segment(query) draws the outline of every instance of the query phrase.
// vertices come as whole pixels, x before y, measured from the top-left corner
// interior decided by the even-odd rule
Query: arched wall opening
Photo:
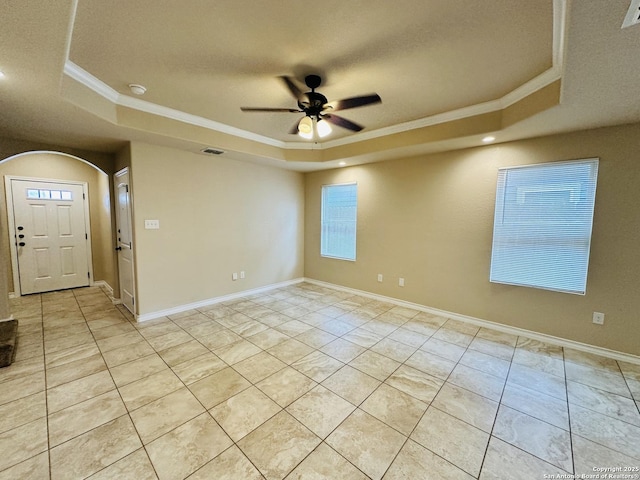
[[[93,276],[93,281],[104,282],[117,291],[117,274],[113,249],[113,233],[112,180],[110,174],[94,164],[82,158],[67,153],[45,150],[39,150],[16,154],[0,160],[0,177],[14,176],[53,180],[62,180],[84,182],[88,184],[89,202],[89,217],[91,233],[91,241]],[[0,184],[0,193],[4,207],[0,219],[0,250],[3,260],[2,282],[6,282],[9,293],[18,292],[19,288],[14,283],[14,278],[11,262],[11,255],[9,243],[12,239],[8,230],[8,214],[4,180]]]

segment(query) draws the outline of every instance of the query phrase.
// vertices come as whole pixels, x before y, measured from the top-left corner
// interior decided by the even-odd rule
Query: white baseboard
[[[107,289],[111,297],[112,296],[113,296],[114,289],[105,281],[103,280],[99,280],[97,281],[90,282],[90,286],[92,286],[103,287]],[[14,292],[8,292],[8,297],[12,299],[19,298],[20,298],[20,295]]]
[[[265,293],[272,290],[304,282],[351,293],[373,299],[411,308],[435,315],[450,318],[475,325],[518,336],[522,336],[543,342],[607,357],[631,363],[640,365],[640,356],[630,354],[537,332],[460,314],[381,295],[309,278],[298,278],[291,280],[226,295],[207,299],[196,302],[136,316],[137,322],[143,322],[166,316],[172,315],[186,311],[216,304],[256,294]]]
[[[630,354],[549,335],[473,317],[430,307],[347,287],[308,278],[303,278],[305,282],[338,290],[414,309],[428,313],[458,320],[478,326],[488,328],[513,335],[522,336],[543,342],[586,352],[640,365],[640,356]]]
[[[218,297],[215,297],[200,301],[171,308],[139,315],[136,316],[137,322],[143,322],[166,316],[172,315],[186,311],[237,299],[251,295],[265,293],[272,290],[300,283],[304,281],[304,277],[257,288],[234,293]]]
[[[121,299],[117,298],[114,297],[114,291],[112,287],[107,282],[103,280],[98,280],[100,281],[95,281],[90,285],[93,286],[104,287],[107,291],[107,295],[108,295],[113,305],[118,305],[122,303]]]
[[[110,295],[113,295],[114,291],[112,287],[106,281],[102,280],[98,280],[91,283],[91,286],[103,287],[106,288]]]

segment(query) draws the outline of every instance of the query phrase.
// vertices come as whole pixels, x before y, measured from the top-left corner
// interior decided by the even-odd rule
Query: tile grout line
[[[90,332],[97,349],[100,353],[103,362],[114,386],[114,389],[117,393],[122,403],[125,408],[126,413],[122,415],[112,419],[105,423],[95,427],[88,431],[78,435],[66,441],[69,441],[73,439],[78,437],[107,424],[125,416],[126,415],[131,423],[133,425],[141,445],[144,449],[144,445],[142,441],[130,415],[129,409],[127,408],[123,398],[112,375],[110,368],[108,366],[102,350],[100,348],[97,343],[94,332],[90,327],[84,311],[82,311],[82,307],[78,304],[87,325],[87,327]],[[117,459],[113,462],[94,472],[89,475],[92,476],[110,467],[116,463],[134,453],[137,449],[122,457]],[[155,466],[153,466],[152,462],[149,462],[151,465],[157,477],[157,471],[155,470]],[[117,309],[122,316],[123,320],[127,321],[126,317]],[[77,303],[77,298],[74,291],[74,296]],[[149,456],[145,449],[145,453]],[[64,442],[59,445],[65,444]],[[102,327],[105,328],[110,328],[108,327]]]
[[[350,365],[351,361],[355,360],[356,357],[348,362],[344,362],[338,358],[330,354],[325,353],[320,349],[329,343],[331,343],[338,339],[342,339],[346,341],[350,341],[342,338],[347,335],[351,332],[362,327],[362,326],[378,317],[383,314],[379,314],[375,317],[372,317],[364,323],[360,324],[349,330],[341,333],[337,338],[326,344],[322,345],[318,348],[311,345],[308,346],[313,350],[308,354],[300,358],[303,358],[308,355],[312,354],[316,352],[320,352],[320,353],[336,360],[340,361],[342,365],[335,371],[333,372],[327,377],[322,380],[322,382],[317,382],[306,374],[297,370],[296,368],[291,366],[291,365],[299,360],[299,359],[289,364],[285,362],[285,366],[280,369],[270,373],[264,378],[262,378],[254,383],[247,378],[234,368],[234,365],[248,359],[253,357],[253,355],[233,364],[228,364],[223,360],[221,359],[224,364],[228,365],[224,368],[230,368],[239,375],[246,380],[247,380],[250,385],[256,387],[256,389],[266,395],[257,385],[257,383],[279,372],[288,367],[293,368],[297,372],[312,380],[318,385],[322,385],[322,383],[336,373],[343,369],[346,364],[352,368],[356,368]],[[356,406],[352,413],[350,414],[327,435],[326,435],[325,439],[320,438],[320,443],[310,452],[304,457],[293,468],[287,475],[289,475],[310,455],[317,450],[318,446],[324,443],[335,452],[333,448],[325,442],[326,438],[327,438],[337,429],[343,424],[350,415],[357,410],[364,411],[360,408],[362,404],[375,393],[379,389],[382,384],[389,385],[385,383],[397,370],[403,366],[407,365],[406,362],[414,355],[418,352],[423,351],[422,348],[428,341],[432,339],[437,331],[444,327],[446,321],[433,333],[425,340],[423,342],[420,346],[416,347],[412,345],[408,345],[400,341],[400,344],[414,348],[413,352],[408,358],[401,362],[398,362],[399,364],[392,372],[387,375],[383,381],[381,381],[379,385]],[[486,354],[487,353],[470,348],[472,344],[468,344],[465,348],[464,352],[456,362],[454,366],[448,374],[446,379],[444,379],[433,398],[429,403],[426,410],[422,414],[420,418],[416,424],[413,428],[411,433],[408,435],[400,448],[396,454],[387,467],[387,471],[391,466],[397,458],[400,453],[409,440],[411,435],[416,428],[419,423],[426,413],[427,410],[432,407],[438,410],[443,411],[432,405],[433,401],[438,395],[441,391],[445,383],[447,383],[449,378],[450,378],[453,371],[458,365],[464,365],[470,368],[475,370],[474,366],[465,365],[467,364],[460,363],[462,359],[464,354],[469,351],[477,351],[482,354]],[[41,322],[43,334],[42,340],[43,352],[43,359],[45,362],[44,368],[45,382],[45,390],[44,388],[45,401],[47,420],[47,445],[50,446],[49,440],[48,425],[49,418],[48,403],[48,397],[47,393],[48,389],[47,377],[46,360],[46,355],[44,346],[45,342],[44,327],[44,314],[43,312],[44,308],[41,296],[40,298],[41,314]],[[392,334],[396,332],[404,326],[411,319],[407,319],[403,324],[398,325],[394,323],[388,323],[391,325],[395,326],[396,328],[385,335],[379,340],[375,343],[369,347],[363,347],[362,345],[354,344],[365,349],[358,356],[362,355],[368,351],[371,351],[378,354],[395,361],[398,361],[394,358],[390,357],[386,354],[382,354],[370,349],[372,349],[376,345],[384,340],[389,339]],[[506,377],[504,378],[504,382],[501,389],[500,400],[496,403],[498,403],[498,409],[502,404],[502,400],[504,396],[504,392],[505,392],[508,380],[514,361],[515,351],[516,353],[517,349],[518,336],[516,340],[516,345],[513,349],[509,363],[509,368],[508,368]],[[177,376],[177,375],[173,369],[175,366],[180,365],[187,362],[191,359],[185,361],[178,364],[173,367],[171,367],[155,348],[150,344],[148,340],[144,335],[140,333],[140,329],[136,328],[136,332],[144,339],[151,348],[155,354],[159,356],[163,362],[172,373]],[[170,322],[189,335],[190,339],[194,340],[207,349],[208,352],[212,353],[217,356],[213,351],[200,342],[198,338],[193,336],[180,325],[175,323],[175,321],[167,317],[169,322]],[[364,305],[360,305],[350,310],[346,310],[341,314],[337,317],[330,317],[329,321],[333,321],[338,320],[339,322],[340,317],[347,315],[354,311],[364,307]],[[266,353],[272,357],[277,358],[269,352],[258,345],[254,343],[245,336],[239,335],[243,340],[248,342],[254,345],[260,349],[260,352],[255,355],[262,353]],[[565,363],[566,359],[564,357],[564,348],[563,350],[563,370],[565,374],[564,377],[565,392],[567,392],[568,384],[568,379],[566,375],[566,367]],[[286,412],[286,408],[294,402],[291,402],[288,406],[284,407],[278,405],[279,409],[278,412],[261,423],[261,425],[268,421],[276,415],[284,411]],[[209,416],[213,418],[213,419],[220,427],[224,432],[224,429],[213,417],[208,409],[206,409],[200,400],[196,398],[207,414],[209,412]],[[489,442],[488,442],[485,450],[480,468],[481,473],[488,450],[488,446]],[[570,450],[572,453],[572,465],[575,472],[575,456],[573,453],[573,445],[574,444],[570,443]],[[494,417],[493,425],[491,429],[491,433],[489,433],[489,440],[493,437],[492,433],[495,427],[497,420],[497,413],[495,419]],[[372,417],[374,418],[395,431],[399,431],[393,427],[385,422],[379,419],[375,416]],[[86,324],[88,328],[89,327],[87,318],[84,312],[80,306],[81,313]],[[296,339],[297,341],[297,336],[301,335],[305,332],[300,332],[302,333],[292,336],[288,333],[286,334],[289,339]],[[183,387],[190,391],[189,387],[182,379],[178,377]],[[94,342],[97,347],[97,341],[95,338],[94,331],[89,328],[89,330],[92,336]],[[51,460],[50,453],[52,449],[48,448],[49,460],[49,469],[51,475]],[[523,412],[519,412],[527,416],[541,421],[545,423],[549,423],[544,420],[537,419],[537,418]],[[537,456],[523,450],[517,446],[513,445],[517,449],[526,453],[533,456],[533,457],[538,458]],[[447,357],[441,357],[436,353],[425,351],[428,353],[444,359],[450,361]],[[115,382],[111,373],[111,368],[107,366],[106,367],[109,372],[111,379],[115,386]],[[571,423],[569,421],[569,432],[570,442],[572,442]],[[305,316],[304,314],[302,317],[290,317],[292,322],[292,320],[305,322],[299,319]],[[98,350],[100,351],[102,360],[106,363],[104,355],[101,349],[99,347]],[[116,384],[115,388],[117,389],[121,400],[124,404],[119,388]],[[569,409],[569,405],[568,394],[565,403],[567,407],[567,412]],[[138,433],[138,438],[139,438],[148,457],[148,453],[146,450],[146,446],[142,443],[141,439]],[[291,304],[295,306],[293,307],[298,307],[304,305],[304,303],[297,303],[295,304]],[[629,386],[626,378],[623,372],[621,372],[624,379],[628,388]],[[252,319],[250,320],[256,321],[261,323],[259,319],[247,316]],[[473,427],[475,427],[462,419],[457,419]],[[322,309],[328,307],[324,307],[317,310],[310,311],[312,313],[317,312]],[[120,458],[108,466],[103,468],[107,468],[113,464],[121,460]],[[478,337],[479,329],[474,336],[474,338],[482,338]],[[463,387],[458,387],[471,392],[477,394],[477,393],[467,389]],[[503,360],[503,358],[499,357],[495,357],[491,354],[488,355],[498,359]],[[131,363],[140,359],[135,359],[123,364]],[[365,375],[369,375],[369,374],[360,370],[356,369],[357,370]],[[239,448],[236,442],[232,440],[232,444]],[[281,311],[273,311],[281,315],[287,315],[281,313]],[[286,298],[283,299],[279,299],[276,301],[281,301],[286,302]],[[131,421],[130,413],[127,407],[127,413]],[[358,468],[349,461],[350,460],[344,459],[356,468]],[[337,395],[345,400],[347,400],[339,394],[332,392]],[[340,299],[339,303],[343,303],[346,299]],[[235,310],[244,315],[245,315],[244,311]],[[313,328],[318,328],[311,324],[306,324]],[[228,327],[223,326],[224,329],[233,331]],[[215,319],[209,317],[211,321],[212,321],[217,323]],[[184,423],[174,428],[170,431],[176,430],[175,429],[184,424]],[[306,425],[302,424],[308,431],[310,429]],[[77,297],[74,291],[74,297],[77,303]],[[129,323],[133,323],[129,319],[125,317],[125,320],[129,321]],[[336,452],[341,458],[345,458],[338,452]],[[229,449],[225,449],[224,451],[219,453],[219,455],[228,450]],[[445,459],[444,460],[453,465],[449,460]],[[268,324],[262,324],[267,326],[269,328],[274,328],[267,325]],[[394,387],[390,386],[391,389],[398,390]],[[152,462],[152,466],[155,472],[155,467]],[[201,466],[198,470],[206,465],[206,463]],[[539,460],[545,461],[546,463],[550,463],[545,460],[541,459]],[[328,304],[327,306],[336,305],[335,304]],[[435,377],[439,380],[443,380],[439,377]],[[248,459],[252,465],[254,463],[249,459]],[[635,401],[636,407],[640,408]],[[261,305],[263,304],[257,303],[255,305]],[[162,397],[158,397],[161,398],[166,397],[168,394]],[[406,394],[414,398],[411,394]],[[304,392],[302,396],[307,395]],[[630,398],[634,401],[633,396]],[[178,344],[175,346],[182,345],[183,344]],[[618,363],[618,367],[620,370],[620,366]],[[441,457],[438,455],[439,459],[444,457]],[[108,328],[107,326],[102,328]],[[149,354],[150,357],[153,354]],[[312,387],[316,389],[316,386]],[[211,407],[215,409],[215,406]],[[568,413],[570,417],[570,412],[568,412]],[[431,374],[426,373],[430,376]],[[260,471],[257,467],[255,468]],[[312,299],[308,301],[313,301]],[[382,321],[381,319],[377,321]],[[74,348],[73,346],[69,348]],[[379,380],[376,378],[377,382]],[[330,332],[326,332],[329,333],[334,333]],[[422,371],[417,369],[423,373]],[[483,370],[479,370],[485,372]],[[220,404],[224,402],[220,402]],[[402,432],[400,432],[403,436]],[[126,457],[121,458],[127,458]],[[292,297],[287,297],[288,298]]]
[[[572,424],[570,404],[569,397],[569,391],[568,384],[569,380],[567,376],[566,365],[566,356],[564,348],[562,348],[563,369],[564,375],[565,392],[567,397],[566,399],[566,403],[569,433],[569,443],[571,455],[572,470],[573,471],[569,473],[575,474],[576,469],[575,466],[575,454],[573,444]]]
[[[505,377],[500,396],[500,398],[498,401],[498,406],[496,412],[489,435],[489,439],[482,459],[478,476],[479,477],[484,465],[491,441],[492,438],[498,438],[493,435],[494,430],[498,419],[498,413],[499,415],[501,405],[503,405],[502,401],[504,396],[504,392],[506,389],[509,376],[513,362],[513,358],[515,355],[515,351],[517,347],[517,341],[521,337],[517,336],[515,341],[514,350],[511,356],[507,373]]]
[[[433,406],[433,402],[439,394],[449,378],[464,355],[469,349],[470,344],[465,347],[465,351],[460,357],[456,363],[455,361],[455,365],[451,370],[440,386],[425,410],[422,414],[419,420],[417,421],[412,430],[403,444],[403,445],[385,471],[385,475],[393,464],[402,450],[409,440],[411,440],[417,443],[421,446],[426,449],[430,452],[462,471],[465,471],[465,473],[470,473],[467,472],[459,466],[454,464],[454,463],[434,452],[430,449],[424,446],[415,440],[412,440],[411,437],[422,420],[426,414],[427,411],[432,407],[438,410],[437,407]],[[437,331],[441,329],[447,322],[445,321],[429,338],[429,339],[424,342],[423,345],[437,333]],[[420,350],[420,347],[416,350],[416,351]],[[401,365],[406,365],[406,362]],[[477,335],[477,331],[474,337]],[[440,378],[433,376],[436,378]],[[442,412],[445,413],[447,412]],[[452,417],[455,418],[457,417]],[[466,423],[468,422],[463,422]]]
[[[204,410],[204,412],[176,426],[168,431],[163,433],[162,436],[167,434],[173,431],[191,421],[201,415],[207,414],[225,434],[231,441],[232,443],[231,445],[222,451],[215,457],[211,459],[189,474],[192,475],[199,470],[203,468],[211,461],[218,457],[231,448],[235,446],[237,448],[242,452],[242,449],[238,446],[236,441],[231,438],[231,437],[219,422],[212,415],[210,410],[223,403],[221,402],[217,404],[212,406],[211,409],[207,409],[205,405],[193,394],[186,383],[179,377],[178,378],[185,388],[186,388],[195,399],[202,407]],[[196,341],[209,351],[212,354],[219,358],[213,351],[203,344],[195,337],[179,325],[174,322],[171,318],[167,317],[168,321],[180,328],[188,334],[192,339]],[[250,380],[246,378],[239,372],[226,362],[224,360],[220,359],[223,363],[227,364],[225,368],[230,368],[239,375],[247,381],[251,385],[241,391],[236,393],[236,395],[243,392],[247,390],[253,386],[255,386]],[[156,355],[158,355],[172,372],[175,374],[172,367],[168,365],[164,359],[154,347],[150,345]],[[156,438],[147,444],[143,444],[142,439],[140,439],[144,449],[148,456],[150,455],[147,449],[147,445],[158,439]],[[243,456],[254,466],[259,473],[261,471],[257,467],[243,452]],[[278,412],[267,419],[261,425],[265,423],[278,414],[282,411],[284,411],[284,408],[281,408]],[[198,312],[203,314],[209,318],[209,320],[215,323],[219,323],[213,318],[209,317],[203,312]],[[175,392],[170,392],[170,393],[161,397],[153,401],[163,398],[170,394]],[[186,360],[186,361],[176,365],[177,366],[190,360]],[[155,472],[155,467],[151,461],[153,467]],[[228,328],[223,326],[223,328],[228,329]],[[260,390],[257,386],[256,388],[260,391]],[[148,405],[150,402],[144,405]],[[137,407],[142,408],[143,406]],[[146,341],[146,337],[142,336],[144,337]],[[181,343],[177,345],[182,345]],[[196,383],[195,381],[191,383]],[[135,429],[135,422],[134,427]],[[188,342],[183,342],[186,343]],[[173,347],[168,347],[171,348]],[[205,355],[207,354],[202,354]],[[252,357],[247,357],[250,358]],[[205,378],[207,377],[202,377]],[[136,430],[137,432],[137,427]]]
[[[108,365],[104,356],[104,352],[99,347],[93,331],[91,332],[97,347],[101,355],[114,386],[122,403],[125,408],[127,417],[133,426],[139,441],[140,441],[141,447],[144,451],[154,472],[157,478],[160,478],[155,466],[151,461],[145,445],[131,416],[131,412],[127,406],[115,380],[111,371],[111,369]],[[116,460],[98,471],[91,474],[94,475],[108,468],[137,451],[137,449],[123,457]],[[125,317],[124,313],[117,308],[124,320],[130,324],[130,321]],[[146,342],[146,337],[141,336]],[[109,328],[108,326],[103,328]]]
[[[442,389],[448,379],[455,368],[455,366],[443,381],[438,390],[434,395],[432,399],[427,406],[427,407],[418,420],[408,435],[406,435],[406,438],[402,445],[398,451],[394,456],[394,457],[385,470],[382,477],[384,477],[395,461],[407,443],[411,440],[419,444],[424,448],[426,448],[414,440],[411,439],[411,436],[417,427],[424,417],[424,416],[431,406],[433,402]],[[406,365],[406,361],[413,356],[416,352],[421,351],[421,347],[432,338],[435,334],[442,326],[446,324],[446,320],[431,336],[430,335],[426,341],[419,347],[403,362],[381,383],[381,385],[385,383],[397,370],[403,366],[406,366],[410,368],[415,368],[408,365]],[[460,468],[441,456],[427,448],[430,452],[459,469]],[[382,421],[382,420],[377,419],[391,428],[397,431],[395,428]],[[400,328],[402,328],[402,325],[395,330],[389,334],[390,335],[396,331]],[[430,375],[439,380],[441,380],[440,378],[433,375]],[[403,325],[409,322],[412,319],[408,319]],[[388,335],[383,338],[381,341],[389,337]],[[367,397],[368,399],[375,391]],[[468,349],[468,346],[465,350],[465,353]],[[377,344],[376,342],[371,348]],[[389,387],[394,388],[390,384]],[[401,432],[398,432],[403,435],[405,435]],[[418,315],[413,315],[415,316],[411,318],[413,318]],[[375,389],[377,390],[380,386]],[[364,403],[365,399],[361,404]],[[456,361],[456,366],[458,363]],[[417,369],[415,370],[422,371]],[[416,397],[411,396],[414,398]],[[422,372],[425,373],[427,372]],[[378,417],[373,417],[376,418]]]
[[[72,289],[73,296],[86,325],[87,329],[91,335],[93,342],[100,353],[102,359],[105,364],[106,371],[108,372],[114,385],[114,389],[118,394],[125,407],[126,413],[94,427],[87,431],[78,434],[60,443],[56,447],[64,444],[92,431],[113,421],[123,417],[126,415],[131,420],[129,413],[117,387],[114,381],[110,371],[107,365],[102,351],[97,344],[97,341],[93,332],[89,326],[85,313],[78,302],[78,297]],[[92,473],[91,476],[107,468],[131,454],[132,452],[115,461],[110,464],[105,466],[97,471]],[[88,377],[93,374],[89,374],[56,386],[57,387],[70,383],[73,381]],[[66,407],[64,408],[66,409],[97,397],[93,397],[90,399],[84,400]],[[50,463],[50,476],[52,475],[51,468],[51,460]],[[53,448],[49,448],[49,456],[52,449]],[[49,419],[47,414],[47,424]],[[126,320],[126,319],[123,315],[123,319]],[[83,343],[80,347],[85,345]],[[65,410],[63,409],[59,411]]]
[[[49,414],[47,378],[46,355],[45,343],[44,320],[44,306],[42,300],[42,295],[38,294],[40,305],[41,326],[42,332],[42,344],[43,352],[42,356],[43,362],[44,391],[45,402],[45,406],[47,437],[47,452],[48,466],[49,478],[52,479],[52,470],[51,447],[49,437]]]

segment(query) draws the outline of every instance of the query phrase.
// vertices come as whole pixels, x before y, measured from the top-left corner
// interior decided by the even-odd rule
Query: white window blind
[[[357,206],[357,184],[326,185],[322,187],[321,237],[321,256],[350,260],[356,260],[356,228]]]
[[[577,161],[558,162],[518,167],[503,168],[499,170],[497,188],[490,278],[491,282],[525,286],[585,295],[598,167],[598,158]]]

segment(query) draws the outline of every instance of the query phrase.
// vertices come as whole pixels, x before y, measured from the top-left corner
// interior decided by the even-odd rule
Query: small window
[[[491,282],[531,287],[585,295],[598,167],[598,159],[576,161],[550,163],[500,169],[498,175],[490,279]]]
[[[357,206],[357,184],[326,185],[322,187],[321,239],[321,256],[354,261],[356,257],[356,228]]]
[[[27,189],[27,198],[30,199],[53,200],[60,200],[71,201],[73,200],[73,196],[71,191],[51,190]]]

